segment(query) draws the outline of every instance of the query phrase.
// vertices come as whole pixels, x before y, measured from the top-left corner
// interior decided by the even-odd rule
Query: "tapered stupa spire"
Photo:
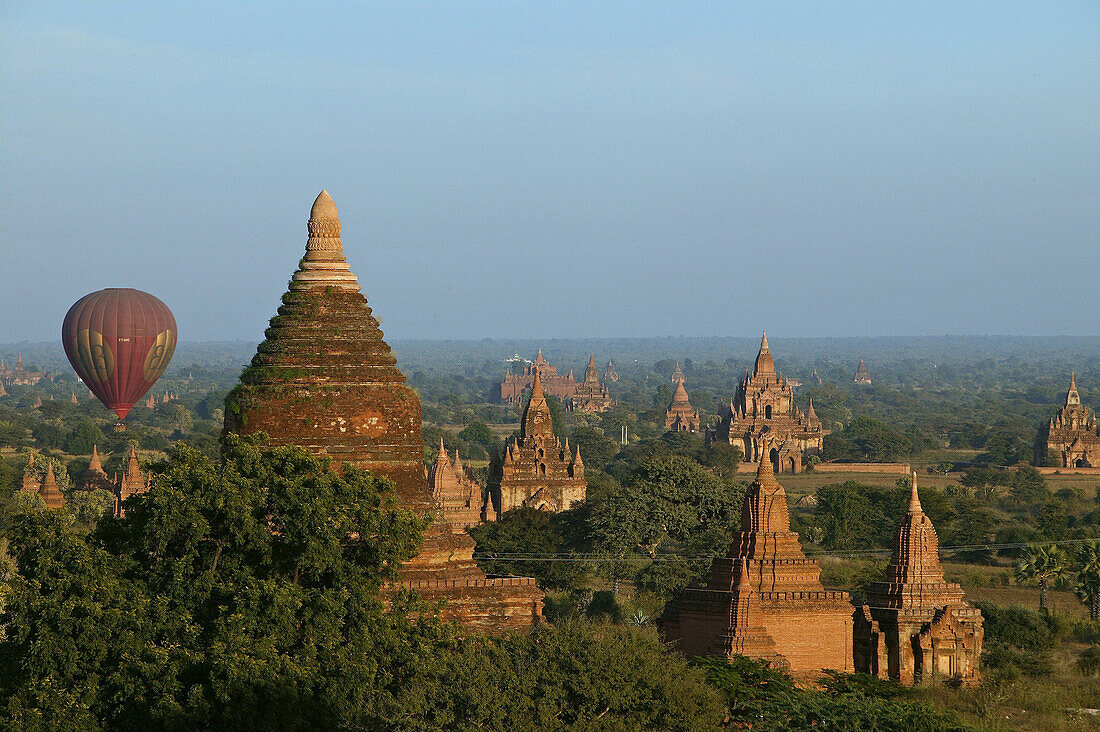
[[[774,360],[770,352],[768,341],[766,335],[766,330],[763,333],[759,352],[754,365],[754,375],[774,375],[775,371]]]
[[[916,471],[913,471],[911,475],[911,494],[907,512],[910,514],[924,513],[920,503],[917,486],[917,476]]]
[[[330,287],[358,292],[360,287],[356,276],[351,272],[343,252],[340,235],[341,225],[335,203],[326,190],[322,190],[312,206],[307,227],[309,235],[305,254],[292,278],[291,289],[321,289]]]
[[[97,445],[93,444],[93,450],[88,469],[103,472],[102,464],[98,455]]]

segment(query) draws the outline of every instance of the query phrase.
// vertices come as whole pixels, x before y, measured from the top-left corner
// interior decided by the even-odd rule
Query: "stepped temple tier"
[[[823,439],[829,432],[823,429],[811,402],[805,414],[794,405],[793,389],[787,380],[777,370],[764,332],[752,373],[747,372],[739,385],[733,400],[724,410],[720,421],[716,428],[707,431],[707,442],[723,441],[742,449],[745,464],[757,464],[764,456],[769,459],[776,473],[801,471],[804,458],[821,450]]]
[[[591,413],[605,412],[611,409],[613,405],[607,386],[601,383],[598,371],[594,361],[594,355],[590,355],[590,360],[586,368],[583,382],[576,388],[573,395],[568,402],[569,410]]]
[[[1075,380],[1075,375],[1071,374],[1070,385],[1065,402],[1058,412],[1040,432],[1036,447],[1036,463],[1058,467],[1100,467],[1100,437],[1097,432],[1097,422],[1094,414],[1082,404]]]
[[[540,348],[534,361],[524,366],[520,373],[515,373],[510,369],[505,375],[504,381],[499,384],[493,395],[495,401],[503,403],[520,403],[525,394],[532,389],[536,372],[540,375],[544,392],[559,399],[565,404],[574,394],[578,386],[572,371],[566,376],[559,375],[556,367],[550,366]]]
[[[727,556],[713,560],[708,583],[703,587],[688,587],[668,606],[660,622],[666,638],[688,657],[719,654],[728,658],[739,653],[787,666],[796,676],[809,677],[827,669],[852,672],[852,607],[847,592],[824,590],[817,562],[804,556],[796,533],[791,531],[785,492],[774,476],[771,463],[766,456],[760,460],[756,479],[747,491],[742,509],[740,533],[735,534]]]
[[[250,366],[226,401],[225,431],[266,434],[271,445],[300,445],[315,453],[368,470],[393,481],[399,501],[408,508],[433,513],[435,519],[425,534],[420,553],[402,566],[398,580],[389,588],[412,587],[429,601],[446,600],[443,615],[483,630],[528,627],[539,620],[542,595],[530,578],[487,578],[472,559],[474,544],[461,525],[448,523],[446,509],[438,511],[425,474],[420,401],[401,373],[344,254],[337,208],[328,193],[322,190],[309,213],[307,250]]]
[[[489,489],[484,514],[485,520],[498,520],[503,513],[518,507],[531,507],[555,512],[567,509],[584,500],[586,496],[587,485],[584,475],[584,465],[578,448],[571,452],[567,441],[562,445],[553,432],[552,419],[542,386],[540,374],[536,371],[531,396],[524,410],[520,438],[507,444],[502,455],[494,455],[490,465]]]
[[[947,680],[975,683],[979,680],[979,665],[983,636],[982,617],[979,610],[968,605],[958,584],[946,582],[938,555],[938,539],[932,522],[923,511],[918,497],[916,475],[914,471],[909,506],[897,529],[891,560],[882,580],[871,585],[866,604],[855,612],[854,658],[857,671],[912,684],[918,681]]]

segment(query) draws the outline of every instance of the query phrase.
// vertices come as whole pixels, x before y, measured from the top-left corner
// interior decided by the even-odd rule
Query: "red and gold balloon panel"
[[[89,294],[77,301],[67,313],[62,328],[62,340],[67,356],[75,371],[94,394],[122,419],[163,374],[173,355],[177,338],[176,324],[172,313],[162,301],[147,293],[133,289],[111,288]]]

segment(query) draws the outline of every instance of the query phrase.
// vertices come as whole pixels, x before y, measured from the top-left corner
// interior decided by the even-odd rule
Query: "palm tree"
[[[1078,569],[1076,575],[1077,582],[1075,588],[1076,595],[1089,607],[1089,613],[1092,620],[1100,619],[1100,540],[1090,540],[1081,545],[1077,552]]]
[[[1054,544],[1049,545],[1035,545],[1025,548],[1024,553],[1016,569],[1016,579],[1023,582],[1037,581],[1040,592],[1040,611],[1048,611],[1047,591],[1048,587],[1064,577],[1067,571],[1067,557],[1064,551]]]

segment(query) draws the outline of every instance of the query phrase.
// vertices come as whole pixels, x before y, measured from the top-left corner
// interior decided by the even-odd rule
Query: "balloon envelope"
[[[75,371],[97,398],[122,419],[163,373],[171,359],[177,340],[176,320],[166,305],[154,296],[136,289],[109,288],[84,296],[69,309],[62,326],[62,341],[67,356]]]

